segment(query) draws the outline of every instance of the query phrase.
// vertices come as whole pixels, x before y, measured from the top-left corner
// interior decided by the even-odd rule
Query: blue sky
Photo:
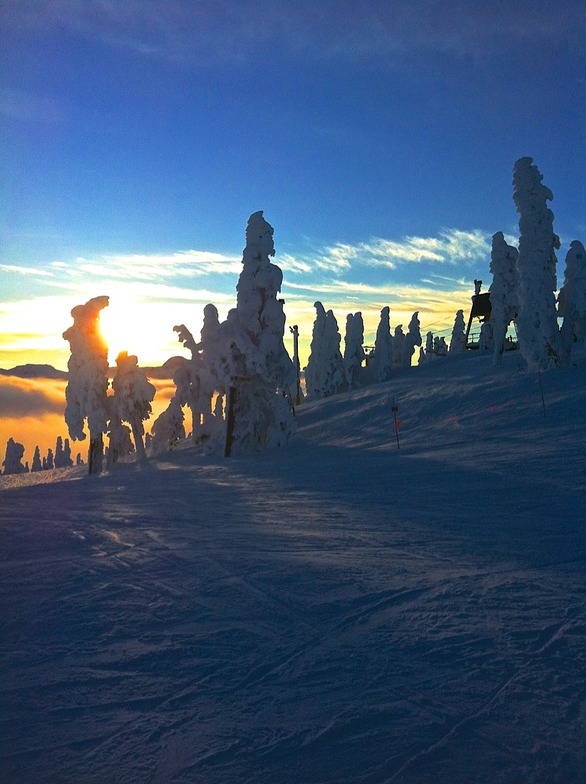
[[[0,366],[48,360],[64,368],[69,350],[60,333],[70,325],[69,309],[94,295],[110,295],[107,331],[113,350],[128,348],[146,365],[180,352],[172,326],[181,321],[198,333],[203,305],[214,301],[223,316],[233,304],[247,217],[259,208],[275,229],[276,263],[282,267],[288,324],[300,323],[304,347],[309,340],[316,298],[334,310],[342,332],[347,312],[362,310],[368,333],[374,333],[381,307],[390,305],[393,328],[419,309],[422,328],[447,329],[457,308],[467,309],[475,276],[489,282],[490,235],[499,230],[515,241],[518,227],[511,186],[513,164],[520,156],[533,156],[554,196],[555,229],[561,238],[558,275],[571,239],[585,239],[584,80],[585,13],[581,0],[434,2],[430,0],[382,0],[308,2],[196,0],[0,0],[1,215],[0,220]]]

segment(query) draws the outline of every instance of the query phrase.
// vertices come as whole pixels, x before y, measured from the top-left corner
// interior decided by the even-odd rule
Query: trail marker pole
[[[391,409],[393,413],[395,430],[397,445],[397,449],[400,449],[399,431],[400,425],[400,420],[398,420],[397,415],[399,409],[395,402],[395,399],[393,398],[392,406]]]

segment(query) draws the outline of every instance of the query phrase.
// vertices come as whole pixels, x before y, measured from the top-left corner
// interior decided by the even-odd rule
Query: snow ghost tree
[[[278,298],[282,283],[282,271],[269,260],[275,253],[272,227],[259,211],[250,216],[246,231],[246,246],[243,252],[243,267],[237,285],[237,304],[219,328],[219,338],[224,350],[215,357],[218,363],[214,370],[229,391],[226,454],[251,451],[286,444],[295,424],[292,405],[287,396],[294,379],[294,367],[284,345],[285,318],[282,300]]]
[[[323,376],[320,361],[323,349],[323,343],[326,319],[326,312],[322,303],[317,301],[313,304],[316,311],[316,316],[313,324],[308,363],[305,369],[305,379],[306,393],[311,397],[319,397],[319,391],[323,386]]]
[[[366,355],[363,348],[364,336],[364,325],[361,311],[354,314],[348,314],[346,323],[345,344],[344,356],[343,358],[346,378],[348,389],[352,389],[359,384],[360,371]]]
[[[4,474],[19,474],[27,472],[27,468],[22,462],[25,449],[21,443],[15,442],[11,436],[8,441],[6,447],[5,458],[2,464],[4,467]]]
[[[513,173],[513,197],[519,216],[520,241],[517,263],[518,279],[518,311],[516,326],[520,349],[529,369],[538,370],[562,364],[563,352],[558,326],[554,291],[557,287],[555,250],[560,246],[559,238],[553,232],[553,213],[547,206],[547,201],[553,200],[553,194],[542,182],[543,177],[529,156],[515,162]]]
[[[489,351],[493,348],[493,334],[492,323],[490,319],[485,319],[482,323],[478,343],[478,352]]]
[[[403,365],[406,367],[410,367],[412,362],[412,358],[415,351],[415,346],[422,346],[422,338],[420,329],[419,312],[417,311],[413,313],[413,314],[408,327],[408,331],[405,337],[403,355]]]
[[[313,328],[309,359],[305,374],[307,395],[316,398],[323,398],[339,392],[347,388],[343,358],[340,351],[341,338],[336,320],[332,310],[326,311],[320,301],[313,304],[316,309],[316,317]]]
[[[31,468],[31,472],[37,472],[42,470],[42,464],[40,454],[40,449],[38,445],[35,448]]]
[[[393,361],[392,344],[392,339],[390,329],[390,308],[386,305],[381,311],[379,324],[376,333],[374,351],[371,361],[373,365],[373,378],[375,383],[381,383],[387,381],[391,378]]]
[[[54,462],[54,457],[53,452],[51,448],[49,448],[46,456],[43,460],[43,468],[46,470],[51,470],[55,467]]]
[[[420,350],[419,363],[421,365],[429,362],[435,359],[434,336],[432,331],[428,331],[426,334],[426,338],[425,349],[421,348]]]
[[[206,404],[201,393],[201,379],[203,372],[203,363],[199,351],[199,346],[186,326],[182,324],[174,327],[174,331],[178,333],[178,337],[185,347],[191,351],[191,358],[186,364],[178,368],[172,377],[176,387],[175,397],[181,406],[186,406],[191,410],[192,418],[192,439],[194,444],[198,442],[202,434],[200,430],[203,415],[210,404]]]
[[[90,444],[88,454],[89,474],[100,473],[102,469],[103,451],[103,433],[107,431],[108,348],[100,331],[99,319],[101,310],[109,305],[109,298],[101,295],[71,309],[74,324],[63,333],[63,338],[70,343],[71,356],[68,362],[68,382],[66,390],[66,403],[65,418],[69,433],[73,441],[86,439],[84,428],[86,418],[90,436]]]
[[[460,354],[464,352],[466,347],[466,337],[465,332],[466,328],[463,309],[457,311],[453,327],[449,348],[449,354]]]
[[[184,424],[184,415],[180,404],[177,398],[173,396],[168,406],[157,418],[152,425],[152,434],[153,432],[152,444],[153,452],[158,453],[173,449],[179,441],[185,439],[186,435]]]
[[[516,248],[506,243],[502,232],[498,232],[493,235],[492,240],[490,269],[493,276],[493,280],[489,290],[491,307],[490,321],[492,329],[492,338],[494,353],[493,365],[498,365],[501,361],[505,346],[506,333],[509,325],[516,317],[518,308],[517,297],[517,264],[518,252]]]
[[[404,363],[405,345],[405,337],[402,324],[398,324],[395,328],[392,341],[393,351],[393,364],[398,367],[402,367]]]
[[[73,461],[71,458],[71,450],[69,440],[66,438],[64,442],[61,436],[58,436],[56,440],[56,446],[54,460],[55,468],[64,468],[73,466]]]
[[[558,316],[563,318],[561,333],[562,342],[565,354],[572,365],[583,365],[586,361],[586,258],[584,245],[575,239],[570,245],[566,258],[566,265],[563,285],[559,293],[558,302]]]
[[[149,382],[143,369],[139,368],[137,357],[124,351],[119,354],[116,361],[117,369],[112,384],[114,393],[108,400],[110,408],[110,419],[118,422],[128,422],[132,432],[137,459],[142,462],[146,459],[144,443],[144,421],[148,419],[152,411],[151,404],[156,392],[154,385]]]
[[[212,410],[214,394],[224,394],[223,382],[219,381],[217,369],[222,363],[220,356],[222,352],[221,345],[220,325],[217,308],[211,303],[204,307],[204,320],[200,335],[200,343],[196,342],[190,331],[183,325],[173,327],[183,345],[191,351],[191,360],[183,367],[178,369],[173,378],[177,388],[176,396],[180,405],[187,405],[192,411],[192,438],[194,443],[206,441],[219,431],[219,422],[223,419]]]

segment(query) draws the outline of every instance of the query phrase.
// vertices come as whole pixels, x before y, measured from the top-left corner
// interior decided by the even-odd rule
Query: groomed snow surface
[[[298,431],[289,447],[229,460],[207,458],[188,447],[99,477],[85,477],[74,469],[43,476],[44,484],[16,486],[33,478],[6,477],[0,497],[1,619],[0,781],[14,784],[237,783],[266,784],[432,784],[578,784],[584,780],[586,723],[585,512],[586,379],[583,369],[525,373],[513,352],[495,369],[491,357],[468,354],[397,372],[392,381],[298,407]],[[391,409],[394,397],[401,424],[398,450]]]

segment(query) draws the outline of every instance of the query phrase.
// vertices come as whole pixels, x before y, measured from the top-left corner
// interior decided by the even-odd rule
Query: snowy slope
[[[569,370],[527,375],[512,354],[495,370],[487,357],[466,355],[399,372],[391,382],[301,406],[292,447],[231,460],[211,460],[186,449],[152,460],[144,470],[130,464],[98,479],[54,471],[56,482],[4,489],[0,494],[1,623],[0,780],[17,784],[44,782],[327,784],[524,783],[570,784],[585,780],[586,656],[584,529],[586,382],[584,371]],[[401,424],[398,450],[390,406],[395,397]]]

